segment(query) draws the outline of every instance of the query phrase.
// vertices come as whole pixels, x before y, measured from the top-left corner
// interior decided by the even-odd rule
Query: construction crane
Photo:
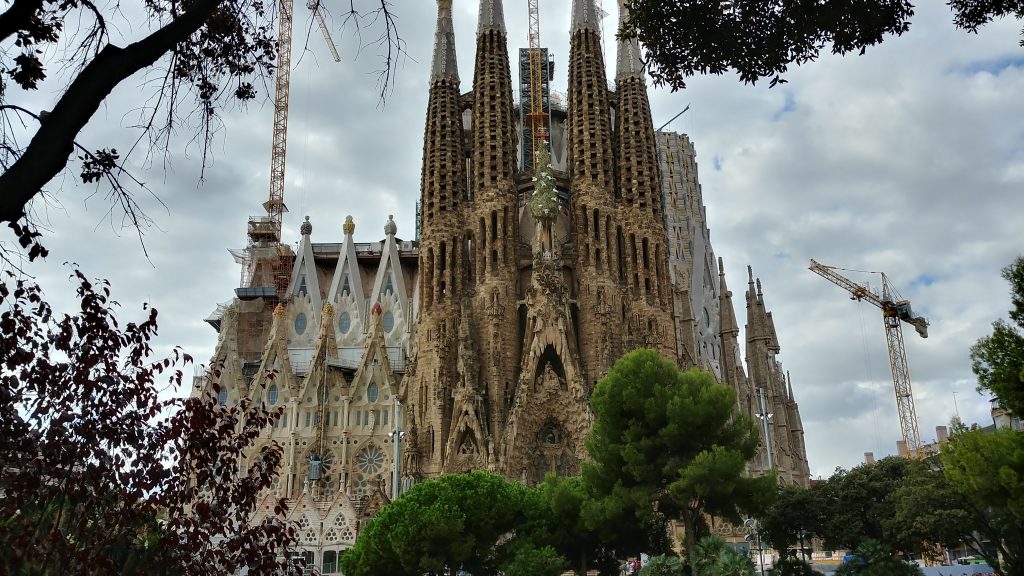
[[[320,0],[307,0],[307,6],[312,12],[325,39],[325,40],[335,62],[341,62],[341,56],[330,34],[326,21],[320,8]]]
[[[914,314],[909,299],[895,299],[886,274],[880,273],[882,281],[882,291],[880,295],[870,290],[868,286],[857,283],[836,272],[843,269],[822,264],[811,259],[809,269],[851,293],[851,299],[868,302],[882,310],[902,434],[907,449],[912,457],[920,456],[921,443],[911,386],[909,369],[904,344],[901,321],[912,325],[922,338],[927,338],[929,324],[926,318]]]
[[[548,139],[547,126],[547,114],[544,110],[543,103],[543,83],[544,63],[542,59],[542,53],[540,35],[539,0],[527,0],[529,14],[528,21],[528,40],[530,64],[530,111],[527,116],[532,132],[532,158],[536,167],[537,153],[540,146],[545,145]]]
[[[288,210],[284,202],[284,194],[290,85],[292,32],[293,28],[293,0],[279,0],[278,49],[275,76],[274,122],[273,131],[269,197],[263,206],[267,214],[265,219],[256,218],[250,219],[249,230],[250,242],[280,242],[283,213]],[[336,62],[341,59],[330,34],[320,8],[319,0],[307,0],[307,6],[312,10]]]

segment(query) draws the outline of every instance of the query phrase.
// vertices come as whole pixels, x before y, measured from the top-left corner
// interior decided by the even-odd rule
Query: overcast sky
[[[745,86],[734,76],[694,78],[683,92],[651,89],[654,123],[659,126],[689,104],[690,110],[668,128],[689,134],[696,146],[713,247],[723,258],[741,323],[747,264],[761,278],[803,418],[812,475],[828,476],[836,466],[855,467],[869,450],[880,456],[893,453],[900,434],[880,312],[807,270],[808,259],[852,269],[885,271],[893,283],[931,323],[930,337],[922,340],[909,328],[905,336],[922,438],[929,442],[957,411],[966,422],[991,423],[987,398],[976,394],[968,349],[1009,307],[1008,287],[998,272],[1024,249],[1024,58],[1018,21],[998,22],[971,36],[954,28],[944,2],[921,2],[909,33],[856,57],[829,57],[786,74],[789,84]],[[273,104],[263,101],[245,110],[229,111],[215,142],[214,162],[199,183],[199,152],[188,130],[180,131],[166,171],[161,161],[137,168],[167,209],[149,197],[140,198],[157,224],[144,236],[148,259],[133,232],[108,216],[104,197],[67,176],[56,186],[55,204],[35,208],[48,222],[49,261],[29,267],[57,303],[72,304],[64,261],[78,262],[89,275],[110,278],[124,320],[141,317],[140,304],[148,300],[161,312],[160,351],[179,344],[200,360],[212,354],[217,334],[202,320],[221,302],[231,298],[241,275],[226,249],[244,247],[247,217],[261,212],[268,188]],[[292,79],[287,174],[285,239],[295,242],[302,215],[311,215],[314,242],[341,241],[344,216],[355,217],[357,241],[380,240],[388,214],[394,214],[401,238],[413,238],[435,5],[425,0],[395,0],[399,29],[409,51],[385,107],[378,106],[374,72],[381,64],[373,47],[358,51],[359,40],[336,19],[333,31],[344,61],[335,64],[315,28],[302,55],[309,19],[299,5]],[[122,85],[80,139],[92,148],[130,146],[134,110],[147,88],[134,78]],[[542,40],[556,56],[556,90],[566,90],[570,2],[542,2]],[[471,90],[477,1],[455,0],[455,25],[463,92]],[[505,7],[512,57],[526,42],[526,2],[507,2]],[[614,62],[614,5],[606,0],[606,62]],[[44,89],[22,104],[47,110],[57,91]],[[849,273],[856,279],[877,283],[877,277]]]

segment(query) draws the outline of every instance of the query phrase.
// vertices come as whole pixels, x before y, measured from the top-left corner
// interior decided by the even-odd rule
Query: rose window
[[[356,460],[357,467],[363,474],[368,476],[376,474],[382,470],[385,458],[382,450],[376,446],[371,446],[364,449],[357,455]]]

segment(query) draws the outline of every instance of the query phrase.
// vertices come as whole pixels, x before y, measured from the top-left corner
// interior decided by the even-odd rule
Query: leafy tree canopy
[[[852,555],[853,559],[841,565],[835,572],[835,576],[850,576],[855,574],[859,576],[923,576],[923,571],[915,564],[893,555],[890,549],[879,541],[871,539],[865,539],[857,546]]]
[[[981,520],[961,494],[953,490],[935,457],[922,461],[915,461],[908,463],[905,476],[891,496],[893,502],[892,515],[882,519],[883,530],[898,549],[916,553],[930,553],[933,549],[927,545],[939,544],[953,548],[964,542],[976,540],[975,530]]]
[[[782,556],[768,572],[768,576],[822,576],[822,573],[814,570],[808,562],[800,558],[793,556]]]
[[[723,540],[716,536],[705,536],[698,542],[691,559],[690,565],[694,573],[704,576],[754,576],[754,564],[750,559],[726,544]]]
[[[822,495],[825,504],[822,523],[819,534],[823,538],[825,547],[833,549],[855,549],[864,539],[872,539],[896,547],[884,529],[883,520],[892,516],[895,504],[890,497],[901,484],[906,475],[910,460],[893,456],[878,461],[873,464],[864,464],[848,471],[840,469],[822,487]]]
[[[792,66],[816,60],[824,49],[842,55],[854,52],[863,54],[868,47],[881,43],[888,37],[901,35],[909,30],[915,7],[910,0],[839,0],[817,1],[759,0],[712,2],[701,0],[626,0],[630,13],[619,34],[639,40],[643,44],[649,72],[655,82],[676,89],[684,89],[686,79],[697,74],[722,74],[731,70],[738,73],[742,81],[752,83],[764,78],[772,78],[771,85],[785,81],[780,77]],[[971,32],[995,19],[1009,16],[1024,17],[1024,0],[947,0],[957,26]]]
[[[483,471],[476,471],[465,474],[444,476],[422,482],[381,510],[360,534],[355,545],[342,556],[341,564],[344,572],[351,576],[384,574],[416,576],[445,574],[460,568],[474,574],[493,574],[498,572],[556,576],[565,569],[567,562],[550,547],[549,512],[540,492]]]
[[[763,538],[777,550],[782,551],[800,543],[800,535],[804,534],[805,544],[809,544],[812,536],[818,532],[823,519],[825,501],[820,487],[787,486],[780,489],[777,498],[770,508],[759,519],[760,532]]]
[[[595,421],[586,445],[591,458],[583,464],[583,479],[595,496],[595,505],[588,510],[593,525],[606,525],[632,513],[640,526],[650,526],[659,515],[680,519],[686,531],[688,557],[692,557],[697,527],[704,514],[713,514],[741,524],[741,512],[751,513],[763,511],[775,493],[775,477],[748,478],[744,474],[745,464],[755,453],[759,435],[751,419],[735,413],[734,391],[716,382],[710,374],[695,369],[683,373],[653,350],[638,349],[619,359],[605,378],[598,382],[591,399]]]
[[[683,564],[677,556],[670,554],[664,554],[651,557],[646,565],[641,568],[638,576],[683,576],[684,572]]]
[[[569,560],[578,574],[585,575],[590,568],[595,566],[607,570],[617,567],[618,561],[600,536],[610,534],[615,528],[608,525],[603,531],[587,524],[584,514],[585,507],[592,505],[592,499],[583,482],[581,477],[561,477],[549,472],[537,489],[541,493],[550,513],[550,532],[555,548]]]
[[[1024,255],[1016,259],[1013,263],[1002,270],[1002,276],[1010,283],[1012,308],[1009,313],[1010,322],[1000,319],[994,322],[992,334],[980,339],[971,349],[972,369],[978,378],[978,390],[989,390],[1008,409],[1018,415],[1024,414]]]
[[[1020,539],[1024,531],[1024,434],[1010,429],[1001,429],[986,433],[982,429],[966,430],[960,426],[943,446],[941,456],[944,474],[950,486],[962,496],[980,519],[973,527],[980,535],[970,540],[977,552],[984,557],[993,568],[1003,575],[1020,574],[1024,569],[1024,542]],[[981,540],[988,540],[993,547],[981,546]]]

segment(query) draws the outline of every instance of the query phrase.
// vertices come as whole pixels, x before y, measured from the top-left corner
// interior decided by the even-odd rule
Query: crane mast
[[[922,338],[927,338],[928,321],[924,317],[913,314],[909,300],[894,300],[887,276],[881,272],[882,284],[882,291],[880,295],[872,291],[866,286],[855,282],[838,273],[838,268],[822,264],[812,259],[809,266],[810,270],[848,291],[853,299],[866,301],[881,309],[884,323],[898,411],[903,439],[912,457],[917,457],[920,453],[921,443],[912,391],[909,368],[904,343],[901,321],[911,324]]]
[[[274,118],[269,197],[264,205],[272,230],[276,237],[274,241],[280,242],[283,213],[288,210],[284,203],[284,190],[287,143],[288,109],[290,88],[291,54],[293,14],[293,0],[280,0],[277,64],[275,70],[275,85]]]
[[[289,103],[294,0],[279,0],[278,45],[275,73],[274,120],[273,130],[269,193],[268,199],[263,205],[267,215],[265,218],[251,218],[249,225],[250,244],[271,244],[280,243],[283,215],[287,210],[284,199]],[[307,5],[312,11],[336,62],[340,60],[340,56],[331,37],[317,0],[308,0]]]
[[[528,21],[528,37],[530,72],[530,111],[528,115],[528,119],[532,132],[532,156],[535,166],[539,146],[544,145],[547,140],[547,115],[543,108],[543,83],[544,63],[542,57],[540,34],[539,0],[527,0],[529,14]]]

